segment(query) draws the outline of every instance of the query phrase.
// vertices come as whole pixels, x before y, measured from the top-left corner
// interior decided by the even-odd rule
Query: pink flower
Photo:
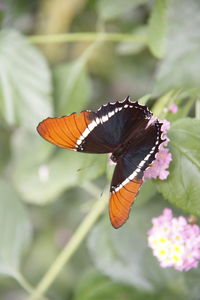
[[[169,172],[167,169],[169,166],[170,161],[172,160],[172,156],[168,149],[163,147],[163,148],[160,149],[156,157],[156,159],[153,163],[151,167],[144,171],[144,177],[152,178],[156,179],[157,177],[162,180],[166,179],[168,177],[169,173]]]
[[[178,106],[175,104],[174,104],[170,105],[170,107],[168,109],[168,111],[173,113],[174,114],[178,112]]]
[[[161,267],[173,267],[177,270],[183,271],[184,270],[186,271],[197,267],[200,259],[200,227],[195,224],[189,224],[187,219],[181,216],[177,218],[174,218],[171,209],[163,209],[163,214],[158,217],[152,219],[153,226],[148,232],[148,244],[150,248],[152,248],[154,256],[156,256],[160,263]]]
[[[164,180],[168,177],[169,173],[169,171],[167,170],[172,159],[172,156],[168,149],[164,147],[166,147],[169,141],[169,139],[167,136],[167,131],[169,130],[170,126],[170,122],[166,120],[160,120],[163,124],[161,128],[162,132],[163,132],[162,137],[166,140],[160,145],[159,150],[159,152],[157,153],[155,161],[152,164],[149,168],[145,170],[144,175],[145,178],[154,178],[154,179],[158,178],[162,180]]]

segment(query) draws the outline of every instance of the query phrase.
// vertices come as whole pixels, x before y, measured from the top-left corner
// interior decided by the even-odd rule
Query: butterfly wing
[[[71,115],[58,118],[48,118],[40,123],[37,128],[38,131],[41,136],[50,142],[58,146],[76,151],[90,153],[106,153],[113,152],[118,145],[126,140],[135,128],[140,128],[140,124],[144,129],[148,122],[148,121],[152,115],[146,106],[139,105],[137,102],[132,102],[128,96],[124,101],[112,103],[109,103],[100,107],[97,112],[87,111],[83,111],[79,114],[73,113]]]
[[[118,228],[123,225],[126,221],[128,219],[131,207],[144,180],[142,180],[144,171],[153,161],[155,158],[155,156],[159,149],[159,146],[163,141],[161,137],[162,133],[161,128],[162,124],[156,121],[149,126],[149,127],[145,129],[142,135],[137,139],[132,141],[131,146],[125,155],[124,155],[118,160],[113,176],[111,184],[111,193],[109,203],[109,213],[111,222],[114,227]]]

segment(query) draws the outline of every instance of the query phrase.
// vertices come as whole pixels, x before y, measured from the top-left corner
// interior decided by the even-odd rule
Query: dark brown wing
[[[163,141],[161,137],[162,133],[161,128],[162,124],[157,121],[155,121],[140,134],[141,135],[137,134],[138,138],[135,140],[133,140],[129,149],[118,161],[114,172],[112,181],[111,186],[111,194],[109,204],[109,210],[110,218],[112,225],[116,228],[118,228],[124,224],[128,218],[132,204],[133,204],[141,186],[143,181],[142,181],[144,170],[152,163],[155,158],[156,153],[159,151],[159,146]]]

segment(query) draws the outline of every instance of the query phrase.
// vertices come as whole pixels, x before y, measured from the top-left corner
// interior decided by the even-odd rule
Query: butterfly
[[[136,197],[143,182],[143,173],[152,163],[155,159],[155,155],[159,150],[159,145],[164,141],[162,138],[162,123],[155,119],[147,107],[136,102],[132,102],[129,96],[122,101],[110,102],[101,106],[96,112],[89,110],[80,111],[80,114],[75,113],[65,116],[54,118],[48,118],[39,123],[37,130],[42,137],[53,144],[60,147],[80,152],[101,154],[104,153],[111,153],[111,160],[116,163],[110,189],[109,212],[111,223],[114,228],[118,228],[124,224],[128,219],[131,207]]]

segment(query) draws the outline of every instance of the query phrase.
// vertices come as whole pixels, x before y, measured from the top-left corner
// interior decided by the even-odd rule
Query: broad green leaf
[[[31,233],[31,228],[29,220],[25,210],[16,193],[12,188],[10,183],[0,180],[0,244],[0,273],[6,275],[17,277],[18,271],[19,273],[20,262],[23,254],[30,241]]]
[[[52,106],[50,72],[45,60],[40,52],[33,46],[20,33],[13,31],[5,30],[0,32],[0,66],[1,64],[0,73],[0,118],[6,122],[10,126],[16,126],[20,125],[34,131],[39,121],[52,114]]]
[[[55,91],[56,113],[62,115],[69,114],[73,112],[78,112],[85,108],[90,99],[91,89],[89,77],[85,68],[84,65],[85,62],[80,58],[77,61],[56,67],[54,74]]]
[[[159,65],[156,76],[156,81],[154,90],[155,94],[161,94],[175,88],[195,88],[199,87],[200,75],[199,71],[200,65],[200,34],[199,30],[200,24],[199,12],[200,8],[200,2],[197,0],[186,1],[188,0],[178,0],[169,2],[168,29],[166,47],[166,55]]]
[[[144,3],[148,1],[144,0],[125,0],[123,1],[119,0],[111,1],[103,0],[99,0],[97,3],[97,11],[99,15],[102,19],[107,20],[113,19],[118,17],[127,11],[134,8],[139,5]]]
[[[167,25],[167,0],[155,0],[154,3],[149,22],[148,39],[148,44],[151,51],[154,56],[158,58],[162,58],[164,56],[165,52],[166,41]]]
[[[131,215],[128,221],[124,226],[117,230],[112,228],[107,217],[104,219],[94,228],[89,237],[88,244],[92,258],[97,268],[101,270],[105,274],[118,281],[130,284],[140,289],[151,291],[155,291],[168,286],[175,287],[182,278],[182,273],[169,268],[163,269],[160,267],[158,262],[147,245],[147,230],[151,228],[151,219],[161,213],[166,204],[159,198],[154,196],[154,199],[152,199],[142,206],[134,205]]]
[[[169,170],[170,174],[167,180],[162,181],[158,181],[157,185],[159,190],[167,200],[186,211],[195,215],[200,215],[200,203],[199,199],[200,191],[200,184],[199,186],[200,178],[200,120],[193,119],[189,118],[185,118],[177,121],[173,123],[169,132],[170,144],[170,150],[172,154],[173,161],[171,162]]]

